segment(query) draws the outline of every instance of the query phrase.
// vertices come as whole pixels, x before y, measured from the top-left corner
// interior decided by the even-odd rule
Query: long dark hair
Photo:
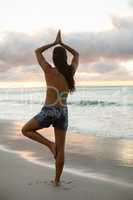
[[[57,69],[65,78],[68,84],[69,91],[71,92],[75,91],[75,86],[74,73],[74,69],[72,65],[68,65],[67,62],[67,55],[66,50],[65,48],[61,46],[58,46],[54,48],[53,53],[53,61]]]

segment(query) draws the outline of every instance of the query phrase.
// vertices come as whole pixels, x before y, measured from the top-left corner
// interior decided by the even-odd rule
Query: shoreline
[[[133,140],[122,138],[100,137],[94,135],[90,133],[90,135],[79,133],[75,133],[68,131],[66,136],[66,140],[65,151],[67,154],[69,160],[74,164],[72,158],[74,155],[77,160],[78,161],[85,161],[81,158],[89,158],[89,163],[84,163],[91,165],[91,161],[93,161],[93,164],[98,164],[99,161],[101,165],[101,159],[108,167],[113,161],[114,166],[133,167],[133,150],[132,148],[133,144]],[[25,122],[21,121],[13,120],[0,120],[0,126],[3,132],[0,144],[4,145],[6,149],[10,149],[16,151],[22,152],[23,156],[27,154],[27,158],[37,158],[41,157],[43,152],[45,160],[52,162],[52,156],[48,155],[49,151],[46,146],[45,149],[41,144],[26,137],[21,134],[21,128]],[[37,130],[47,138],[54,142],[55,139],[53,127],[42,129]],[[79,162],[75,164],[80,166]],[[40,155],[36,154],[40,152]],[[106,155],[107,152],[110,155]]]
[[[77,170],[73,168],[68,168],[64,167],[63,172],[67,173],[80,177],[87,179],[97,180],[98,181],[102,181],[106,183],[110,183],[120,186],[124,187],[131,188],[133,189],[133,184],[131,183],[125,182],[119,179],[116,179],[112,177],[105,175],[107,174],[91,173],[91,172],[89,173],[83,172],[79,170]],[[0,151],[7,152],[13,154],[17,154],[15,155],[19,156],[17,157],[22,159],[22,158],[26,161],[33,163],[36,165],[46,167],[44,168],[55,169],[55,166],[49,163],[39,162],[41,161],[31,160],[30,158],[30,160],[24,157],[17,152],[9,150],[5,148],[0,145]]]
[[[105,136],[102,132],[101,136],[99,133],[89,132],[90,133],[74,130],[69,130],[67,131],[69,135],[70,134],[78,135],[76,134],[81,135],[81,134],[86,137],[92,136],[90,137],[97,137],[103,139],[119,140],[128,140],[132,141],[131,140],[133,141],[133,136],[132,136],[128,138],[125,136],[117,136],[119,135],[115,136],[110,134],[105,134]],[[0,123],[7,123],[5,122],[9,123],[13,123],[11,122],[17,123],[21,122],[23,124],[28,121],[24,120],[10,119],[0,119]],[[49,133],[49,130],[53,129],[52,125],[51,127],[47,128],[45,128]],[[39,131],[41,131],[40,129]]]
[[[52,180],[54,173],[53,169],[49,169],[45,167],[41,166],[33,165],[33,163],[28,162],[21,158],[17,155],[6,152],[0,151],[1,164],[0,169],[1,173],[0,174],[1,183],[0,184],[0,198],[3,200],[20,200],[24,199],[35,200],[37,199],[42,200],[46,199],[50,200],[54,198],[55,200],[62,199],[67,200],[68,198],[80,200],[94,199],[97,200],[101,199],[104,200],[123,200],[127,199],[128,200],[132,200],[133,192],[132,188],[121,185],[117,185],[112,182],[105,182],[102,180],[87,179],[84,177],[75,176],[74,174],[69,174],[66,172],[63,173],[61,181],[61,186],[57,187],[53,186],[50,181]]]
[[[83,191],[85,191],[85,200],[89,198],[92,199],[96,195],[96,199],[104,199],[104,192],[108,194],[105,199],[113,200],[115,195],[117,200],[126,199],[130,200],[133,195],[133,148],[132,150],[133,141],[131,140],[97,137],[93,135],[79,134],[68,132],[66,139],[66,160],[62,176],[65,180],[69,179],[70,184],[63,182],[61,189],[64,195],[64,190],[70,190],[71,198],[76,194],[75,198],[80,199],[78,195],[80,195],[80,189],[83,197]],[[13,174],[14,176],[14,195],[17,185],[25,187],[24,183],[27,178],[22,176],[23,173],[31,177],[30,185],[36,188],[33,180],[37,175],[41,185],[44,184],[47,188],[48,192],[51,187],[49,180],[51,175],[49,175],[54,173],[54,160],[52,155],[48,149],[36,142],[22,136],[20,130],[24,122],[15,120],[1,120],[0,123],[1,132],[0,157],[1,161],[0,172],[0,178],[4,183],[6,187],[10,190],[8,181],[13,180]],[[40,132],[50,139],[54,141],[54,134],[53,129],[49,128],[41,129]],[[44,177],[48,180],[44,183],[42,180],[42,175],[37,174],[44,169]],[[23,183],[19,182],[19,178],[23,179]],[[44,187],[41,195],[46,189]],[[17,200],[15,195],[13,200]],[[108,188],[107,191],[104,191],[106,187]],[[30,166],[28,170],[27,172],[27,166]],[[47,199],[51,196],[48,194]],[[0,188],[3,187],[0,183]],[[1,199],[6,200],[9,198]],[[92,190],[92,184],[94,188]],[[124,194],[128,194],[125,197]],[[77,194],[73,191],[74,189]],[[21,170],[23,171],[21,175]],[[121,194],[118,192],[121,191]]]

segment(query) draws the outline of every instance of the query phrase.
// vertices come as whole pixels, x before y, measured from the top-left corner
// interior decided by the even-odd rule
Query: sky
[[[0,15],[0,86],[38,86],[42,85],[44,78],[41,67],[38,65],[34,51],[37,47],[53,42],[59,29],[61,29],[63,42],[76,49],[79,53],[79,66],[75,75],[75,79],[78,85],[133,85],[133,42],[133,0],[77,0],[66,0],[68,1],[60,0],[53,1],[51,0],[40,0],[34,1],[5,0],[1,2]],[[54,47],[44,52],[44,54],[47,60],[52,64],[52,51]],[[72,57],[68,51],[68,62],[70,64]]]

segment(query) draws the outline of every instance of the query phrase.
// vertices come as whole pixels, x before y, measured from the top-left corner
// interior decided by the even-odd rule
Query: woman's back
[[[47,90],[46,94],[45,105],[57,105],[62,106],[67,104],[67,98],[69,91],[68,84],[65,78],[57,69],[58,68],[51,68],[49,71],[49,73],[45,73],[45,77],[47,86]]]

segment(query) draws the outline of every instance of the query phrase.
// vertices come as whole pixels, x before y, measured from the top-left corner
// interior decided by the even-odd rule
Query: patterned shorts
[[[51,125],[54,127],[56,127],[60,129],[67,130],[68,126],[68,110],[67,106],[57,106],[53,105],[51,106],[43,105],[43,107],[42,107],[40,112],[33,117],[38,121],[38,122],[41,128],[49,127]]]

